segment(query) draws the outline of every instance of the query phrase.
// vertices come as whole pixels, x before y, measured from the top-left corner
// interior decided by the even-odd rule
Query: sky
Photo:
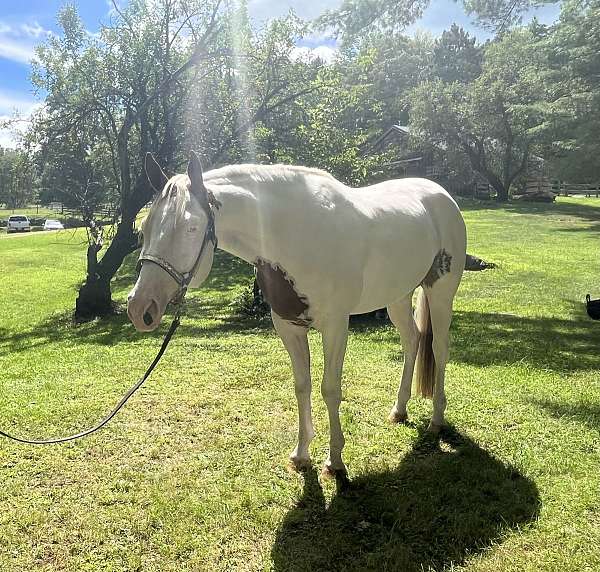
[[[4,7],[0,12],[0,121],[13,115],[16,111],[26,118],[40,103],[33,91],[30,81],[31,67],[29,63],[34,56],[34,47],[45,39],[49,33],[59,33],[55,16],[66,0],[0,0],[0,6]],[[481,39],[486,39],[486,33],[472,24],[469,17],[462,10],[461,4],[451,0],[432,0],[422,19],[409,29],[407,33],[414,33],[418,30],[425,30],[437,36],[455,22]],[[313,19],[326,9],[336,8],[342,0],[249,0],[248,5],[251,16],[258,25],[273,17],[284,15],[291,9],[299,16],[306,19]],[[110,0],[73,0],[89,32],[96,32],[110,17]],[[330,38],[314,36],[302,40],[298,47],[298,53],[314,52],[325,59],[331,58],[335,53],[335,42]],[[557,18],[559,9],[555,4],[537,10],[535,14],[542,23],[550,23]],[[0,130],[0,147],[13,147],[17,144],[12,132]]]

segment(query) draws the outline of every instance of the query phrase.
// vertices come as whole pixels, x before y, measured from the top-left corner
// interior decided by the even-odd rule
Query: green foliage
[[[12,209],[23,206],[37,199],[37,181],[30,156],[23,150],[4,149],[0,147],[0,204],[5,204],[7,207]]]
[[[325,28],[331,28],[348,43],[356,41],[366,34],[373,32],[397,33],[418,19],[429,3],[429,0],[343,0],[339,8],[325,12],[318,21],[319,26]]]
[[[288,151],[296,163],[323,168],[351,186],[364,184],[379,159],[362,153],[363,147],[367,142],[369,135],[369,128],[380,109],[377,100],[371,98],[368,84],[358,83],[347,83],[345,75],[338,69],[327,69],[322,71],[317,80],[322,84],[316,96],[305,108],[305,120],[295,127],[295,143]]]
[[[465,9],[468,14],[475,15],[477,23],[483,27],[499,34],[503,33],[513,26],[520,23],[524,14],[533,8],[537,8],[549,4],[555,4],[560,0],[463,0],[463,4]]]
[[[476,38],[457,25],[453,23],[449,30],[445,30],[435,42],[433,53],[433,75],[447,83],[455,82],[468,83],[475,80],[481,74],[484,48],[476,43]]]
[[[570,182],[596,183],[600,178],[600,142],[597,135],[600,130],[600,117],[597,112],[600,106],[600,5],[598,1],[569,1],[564,3],[559,22],[548,39],[550,55],[549,69],[554,85],[552,110],[556,128],[553,144],[548,154],[555,175]]]
[[[321,64],[304,62],[293,57],[293,50],[298,40],[306,31],[306,24],[293,16],[271,21],[262,29],[256,31],[251,27],[246,10],[242,9],[234,12],[226,21],[215,42],[223,55],[202,77],[202,89],[193,89],[187,100],[185,110],[185,145],[201,150],[210,166],[244,162],[275,162],[274,145],[285,145],[288,130],[298,121],[298,100],[319,87],[314,82]]]

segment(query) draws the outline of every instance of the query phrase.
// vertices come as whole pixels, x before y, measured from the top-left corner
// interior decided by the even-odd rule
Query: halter
[[[144,262],[150,262],[158,266],[172,277],[178,285],[178,290],[170,301],[176,306],[178,315],[181,310],[187,290],[200,264],[201,259],[208,242],[212,242],[215,252],[218,244],[215,228],[215,218],[211,207],[203,208],[208,218],[208,223],[200,250],[192,267],[188,272],[180,272],[167,260],[159,256],[141,252],[136,265],[136,272],[140,272]]]

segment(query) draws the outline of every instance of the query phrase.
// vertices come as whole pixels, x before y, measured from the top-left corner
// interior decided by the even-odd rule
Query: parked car
[[[64,229],[64,226],[60,221],[52,219],[47,219],[44,224],[43,230],[60,230]]]
[[[12,215],[8,217],[7,228],[7,233],[23,231],[24,232],[31,232],[31,227],[30,222],[27,216],[23,215]]]

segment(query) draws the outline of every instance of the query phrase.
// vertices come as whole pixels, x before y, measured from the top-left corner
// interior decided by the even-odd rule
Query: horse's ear
[[[203,178],[203,172],[200,158],[196,152],[192,151],[188,165],[187,172],[191,182],[191,190],[200,202],[203,209],[208,213],[213,208],[218,210],[221,204],[210,190],[206,188]]]
[[[191,181],[192,189],[197,190],[204,189],[203,172],[201,162],[199,157],[196,152],[192,151],[190,157],[187,169],[187,173]]]
[[[155,159],[152,153],[147,152],[145,156],[145,170],[149,181],[152,187],[158,192],[162,191],[166,184],[168,179]]]

